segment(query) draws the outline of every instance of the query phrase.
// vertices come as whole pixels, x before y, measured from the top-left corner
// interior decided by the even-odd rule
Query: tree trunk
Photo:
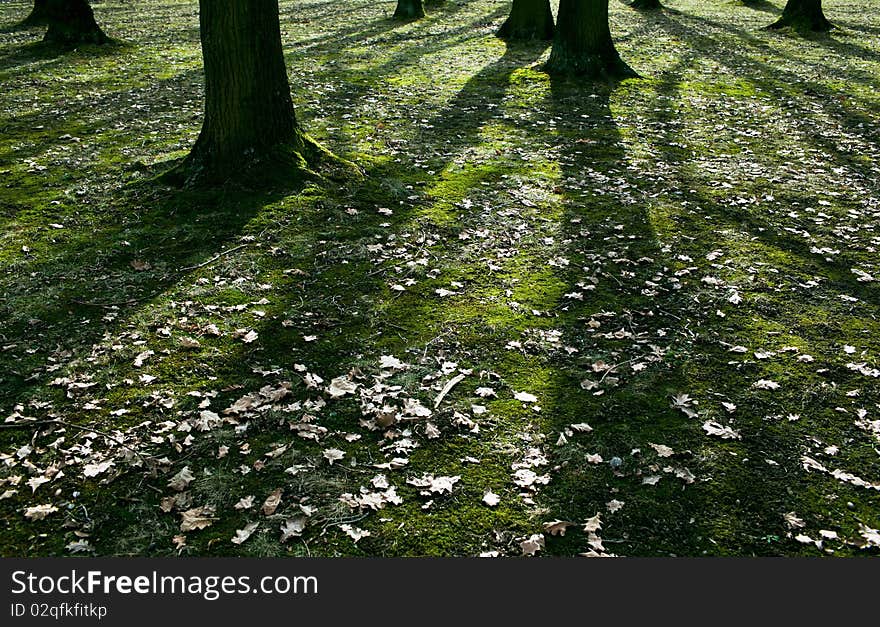
[[[96,23],[92,9],[87,0],[45,0],[46,20],[48,28],[43,41],[65,45],[75,45],[84,43],[101,44],[107,44],[110,40]]]
[[[610,31],[608,15],[608,0],[560,0],[555,36],[550,57],[544,69],[551,74],[564,74],[584,76],[590,78],[617,79],[638,76],[621,58],[615,48]]]
[[[422,0],[398,0],[395,12],[393,16],[394,19],[408,20],[421,18],[425,16],[424,8]]]
[[[549,0],[513,0],[510,15],[501,27],[497,34],[499,38],[507,40],[549,40],[553,38],[554,30],[553,17]]]
[[[629,5],[633,8],[639,10],[657,10],[663,8],[659,0],[633,0],[633,2]]]
[[[42,26],[48,23],[47,0],[35,0],[31,13],[18,25],[25,28],[36,26]]]
[[[833,26],[824,15],[821,4],[821,0],[788,0],[780,19],[768,27],[772,29],[778,29],[786,27],[791,27],[797,30],[808,31],[826,31],[831,30]]]
[[[191,185],[212,185],[234,180],[260,185],[268,180],[294,183],[311,174],[311,166],[328,154],[306,135],[297,122],[291,97],[280,32],[278,0],[200,0],[200,29],[205,75],[205,113],[201,132],[188,157],[164,177],[168,182]]]

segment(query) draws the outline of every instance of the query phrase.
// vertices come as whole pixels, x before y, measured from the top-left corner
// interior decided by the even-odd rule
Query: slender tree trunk
[[[549,0],[513,0],[510,15],[501,27],[497,34],[499,38],[507,40],[549,40],[553,38],[554,30],[553,16]]]
[[[164,178],[172,183],[206,185],[221,184],[231,180],[261,185],[264,179],[293,182],[311,173],[311,166],[328,154],[303,132],[295,116],[283,53],[279,22],[278,0],[200,0],[200,27],[205,77],[205,113],[201,132],[188,157]]]
[[[43,41],[65,45],[75,45],[83,43],[102,44],[108,43],[110,40],[96,23],[92,9],[87,0],[45,0],[46,20],[48,28]]]
[[[394,19],[408,20],[421,18],[425,16],[424,8],[422,0],[398,0],[395,12],[393,16]]]
[[[640,10],[657,10],[663,8],[659,0],[634,0],[630,5],[632,8]]]
[[[786,27],[791,27],[797,30],[812,31],[828,31],[834,27],[825,17],[822,9],[821,0],[788,0],[780,19],[768,27],[772,29],[778,29]]]
[[[42,26],[48,24],[47,0],[35,0],[34,5],[30,13],[19,25],[19,26],[24,28],[36,26]]]
[[[560,0],[558,17],[551,55],[545,66],[545,71],[552,74],[562,74],[579,75],[591,78],[607,78],[616,79],[638,76],[620,57],[615,48],[610,31],[608,15],[608,0]]]

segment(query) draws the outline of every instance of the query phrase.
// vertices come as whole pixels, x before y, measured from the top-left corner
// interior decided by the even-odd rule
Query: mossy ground
[[[57,555],[83,537],[99,555],[432,555],[519,554],[519,543],[553,519],[581,523],[599,512],[605,552],[623,555],[861,555],[859,527],[879,528],[878,489],[851,481],[879,482],[878,413],[878,216],[880,212],[880,20],[864,0],[833,0],[823,3],[836,31],[809,37],[761,30],[781,12],[781,0],[750,8],[739,3],[670,0],[660,12],[643,13],[612,2],[612,27],[621,56],[643,77],[613,86],[552,80],[539,70],[549,51],[544,45],[507,46],[494,36],[509,7],[487,0],[443,3],[418,22],[393,22],[394,2],[281,2],[282,31],[298,117],[311,135],[367,172],[344,186],[316,181],[299,190],[176,191],[151,183],[153,174],[186,154],[199,131],[202,98],[197,3],[107,1],[93,5],[104,31],[127,45],[62,52],[38,44],[39,30],[0,33],[0,221],[0,413],[3,462],[2,555]],[[242,419],[248,430],[172,431],[207,405],[217,412],[266,385],[292,381],[288,402],[318,398],[296,365],[329,380],[354,370],[375,375],[380,355],[393,355],[411,365],[391,380],[428,407],[453,372],[470,371],[431,416],[441,435],[429,438],[422,420],[395,438],[360,428],[361,410],[352,398],[329,400],[318,420],[330,433],[321,443],[299,438],[285,425],[304,411],[271,405]],[[385,471],[404,501],[377,511],[349,509],[338,496],[365,487],[400,439],[416,441],[405,469]],[[175,548],[180,518],[159,508],[170,477],[186,464],[196,475],[188,490],[192,506],[214,506],[216,520]],[[113,470],[88,479],[82,474],[89,447],[114,449],[106,434],[133,439],[139,454],[169,463],[130,465],[117,447]],[[427,499],[404,480],[426,474],[461,476],[451,493]],[[597,548],[574,527],[564,537],[547,535],[544,554],[573,555]],[[548,459],[531,467],[550,481],[533,492],[512,484],[513,466],[538,455]],[[302,505],[315,507],[303,537],[281,544],[277,527]],[[27,1],[0,6],[0,23],[13,24],[28,13]],[[285,489],[279,513],[266,518],[258,506],[276,487]],[[26,520],[24,509],[45,502],[60,508],[41,521]],[[26,426],[23,417],[61,420],[85,429]],[[246,543],[231,544],[236,529],[259,520],[260,527]],[[741,440],[707,435],[707,420],[732,428]],[[340,529],[347,523],[371,532],[356,543]],[[347,453],[331,466],[321,454],[330,445]],[[80,390],[50,383],[60,377],[94,385]],[[244,495],[256,495],[254,510],[233,508]],[[481,503],[486,489],[500,495],[497,507]],[[690,416],[671,400],[688,393]],[[259,338],[245,344],[237,329],[254,330]],[[498,399],[475,396],[485,385],[495,388]],[[533,393],[538,403],[519,402],[513,392]],[[52,480],[31,490],[26,481],[43,475]],[[753,386],[760,379],[780,384],[774,391]],[[805,469],[805,455],[829,470]],[[153,351],[139,368],[135,357]]]

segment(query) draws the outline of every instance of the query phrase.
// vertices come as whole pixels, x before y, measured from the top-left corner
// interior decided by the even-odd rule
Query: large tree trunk
[[[640,10],[655,10],[663,8],[659,0],[634,0],[630,5],[632,8]]]
[[[278,0],[200,0],[200,28],[205,78],[205,114],[200,134],[188,157],[164,178],[173,183],[203,185],[221,184],[231,180],[259,185],[268,180],[294,183],[311,173],[311,167],[328,154],[306,135],[297,122],[291,97],[280,32]]]
[[[421,18],[425,16],[424,8],[422,0],[398,0],[395,12],[393,16],[394,19],[398,19],[405,20]]]
[[[501,27],[497,34],[501,39],[510,40],[551,40],[554,33],[554,25],[552,12],[549,0],[513,0],[510,15]]]
[[[42,26],[48,24],[48,17],[47,6],[48,0],[35,0],[34,5],[30,13],[19,25],[19,26],[24,28],[36,26]]]
[[[608,15],[608,0],[560,0],[556,30],[550,57],[545,66],[545,71],[552,74],[567,74],[584,76],[590,78],[617,79],[638,76],[621,58],[615,48],[610,31]]]
[[[46,21],[48,28],[43,41],[65,45],[75,45],[84,43],[101,44],[108,43],[110,40],[96,23],[92,9],[87,0],[45,0]]]
[[[788,0],[780,19],[768,27],[772,29],[778,29],[786,27],[791,27],[797,30],[812,31],[828,31],[834,27],[824,16],[820,0]]]

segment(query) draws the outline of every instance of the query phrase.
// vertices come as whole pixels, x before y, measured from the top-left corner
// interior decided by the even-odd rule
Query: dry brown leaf
[[[266,516],[270,516],[274,514],[280,503],[283,490],[282,488],[278,488],[269,495],[265,500],[262,506],[262,511]]]
[[[212,525],[215,519],[213,516],[215,511],[213,507],[209,506],[203,506],[190,509],[182,512],[182,521],[180,527],[181,532],[185,532],[203,529]]]

